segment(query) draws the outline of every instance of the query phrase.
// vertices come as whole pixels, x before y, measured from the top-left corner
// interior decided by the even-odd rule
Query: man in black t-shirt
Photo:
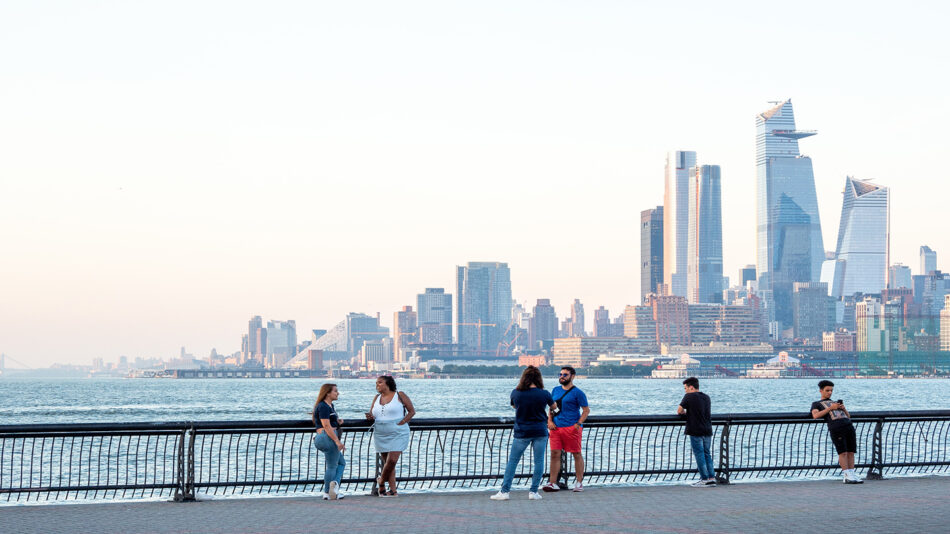
[[[854,458],[856,451],[856,435],[854,427],[850,419],[850,414],[842,401],[832,401],[831,397],[833,393],[834,385],[831,381],[823,380],[818,383],[821,399],[812,403],[811,408],[811,414],[814,419],[822,418],[826,421],[830,436],[838,454],[839,463],[843,473],[843,482],[847,484],[858,484],[864,481],[854,473]]]
[[[699,391],[699,382],[697,378],[691,377],[683,381],[685,394],[677,409],[678,414],[685,415],[686,423],[685,434],[689,436],[692,449],[694,454],[701,479],[691,485],[695,487],[711,487],[716,485],[715,470],[711,453],[712,426],[711,421],[711,400],[706,394]]]

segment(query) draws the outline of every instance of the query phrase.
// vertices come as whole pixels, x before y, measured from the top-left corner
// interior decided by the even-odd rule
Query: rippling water
[[[214,379],[192,380],[153,379],[30,379],[0,378],[0,424],[208,420],[307,419],[322,380],[306,379]],[[472,417],[513,415],[507,397],[517,380],[509,379],[398,380],[398,386],[412,398],[420,417]],[[713,412],[807,412],[812,401],[817,399],[817,379],[782,379],[764,380],[702,379],[701,388],[713,398]],[[949,381],[945,379],[838,379],[834,397],[843,399],[852,411],[950,409]],[[576,382],[587,394],[593,414],[602,415],[672,413],[684,392],[680,380],[630,379],[581,379]],[[360,417],[367,411],[375,393],[373,379],[335,380],[342,394],[336,405],[343,419]],[[553,377],[545,381],[549,389],[557,383]]]

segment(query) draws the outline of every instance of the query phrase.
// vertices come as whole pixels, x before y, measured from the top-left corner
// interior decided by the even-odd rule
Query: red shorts
[[[569,427],[559,427],[550,431],[550,447],[552,451],[561,450],[571,453],[581,453],[582,428],[576,428],[574,425]]]

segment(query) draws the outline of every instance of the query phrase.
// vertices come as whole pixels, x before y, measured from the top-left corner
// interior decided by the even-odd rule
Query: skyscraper
[[[920,275],[926,275],[933,271],[937,270],[937,253],[928,246],[925,245],[920,247]]]
[[[420,336],[419,342],[426,344],[451,344],[453,339],[452,332],[452,295],[445,293],[444,288],[426,288],[424,294],[417,294],[417,305],[418,323]]]
[[[263,353],[268,359],[270,366],[275,367],[280,367],[283,363],[296,355],[296,347],[297,343],[296,326],[294,320],[282,321],[271,320],[267,322],[266,333],[266,349]]]
[[[889,289],[907,288],[911,289],[913,288],[912,275],[910,267],[898,263],[889,266],[888,285]]]
[[[663,283],[664,271],[664,206],[658,206],[654,209],[649,209],[641,212],[640,242],[641,246],[640,256],[641,260],[641,299],[652,293],[657,293],[658,285]]]
[[[823,280],[831,286],[831,296],[839,299],[856,293],[879,294],[886,286],[889,246],[889,189],[872,184],[867,181],[846,177],[842,209],[835,255],[834,263],[833,280]],[[824,270],[827,277],[831,269],[827,266]]]
[[[266,331],[263,325],[263,321],[261,316],[255,316],[250,319],[248,324],[247,345],[247,349],[244,357],[244,361],[262,358],[266,352]]]
[[[409,343],[418,342],[418,331],[417,327],[418,319],[417,313],[413,311],[412,306],[405,306],[399,311],[395,312],[394,317],[393,344],[393,357],[394,361],[399,362],[407,361],[405,350]]]
[[[792,104],[790,99],[756,116],[756,160],[757,176],[756,199],[757,232],[756,247],[759,291],[772,305],[767,306],[773,319],[786,328],[792,324],[792,308],[791,295],[794,282],[819,282],[824,251],[811,158],[800,154],[798,140],[815,134],[817,132],[796,130]]]
[[[664,282],[668,287],[671,294],[685,297],[687,290],[686,276],[687,268],[689,177],[689,169],[696,166],[696,153],[692,151],[675,151],[668,153],[665,170],[665,184],[663,214],[663,258]]]
[[[469,262],[467,266],[457,266],[457,323],[458,343],[472,349],[494,353],[498,344],[511,321],[511,311],[512,305],[510,273],[507,263],[489,262]]]
[[[538,342],[550,341],[558,337],[558,321],[554,307],[550,303],[550,299],[538,299],[536,304],[533,308],[529,329],[529,348],[533,350],[538,348]]]
[[[571,323],[569,337],[586,336],[584,307],[579,299],[575,299],[571,307],[571,317],[570,319]]]
[[[690,179],[688,227],[687,288],[687,298],[690,303],[722,303],[723,277],[722,260],[721,185],[721,173],[719,165],[701,165],[693,168]]]
[[[594,311],[593,337],[608,337],[611,333],[611,322],[608,310],[603,306],[601,306]]]

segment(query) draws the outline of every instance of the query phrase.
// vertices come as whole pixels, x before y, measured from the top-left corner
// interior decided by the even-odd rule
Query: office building
[[[453,343],[452,326],[452,294],[446,294],[443,288],[426,288],[423,294],[417,294],[417,315],[419,331],[419,342],[423,344],[449,344]]]
[[[641,299],[651,293],[658,293],[658,287],[663,283],[664,269],[664,206],[658,206],[654,209],[641,211],[640,244],[641,248],[640,253],[640,281]]]
[[[393,342],[393,360],[396,362],[403,362],[408,361],[408,355],[405,348],[410,344],[418,342],[419,335],[418,328],[418,316],[411,306],[405,306],[399,311],[395,312],[394,317]]]
[[[594,311],[593,337],[613,337],[610,335],[611,329],[611,319],[608,310],[603,306],[601,306]]]
[[[552,351],[552,364],[560,366],[568,365],[578,368],[587,367],[602,354],[628,354],[657,353],[657,346],[650,340],[641,340],[623,337],[609,338],[583,337],[572,337],[554,339]]]
[[[937,253],[928,246],[925,245],[920,247],[920,275],[926,275],[937,270]]]
[[[566,337],[586,336],[584,307],[583,306],[579,299],[575,299],[571,307],[571,316],[567,328]]]
[[[723,279],[722,260],[721,185],[721,173],[719,165],[702,165],[691,169],[690,185],[688,200],[687,273],[687,300],[693,304],[722,302]]]
[[[528,342],[530,351],[538,348],[540,343],[547,341],[551,341],[558,337],[558,319],[554,308],[550,303],[550,299],[538,299],[536,304],[533,308],[529,324]]]
[[[509,269],[507,263],[489,262],[471,262],[464,266],[456,266],[457,293],[457,339],[459,344],[480,352],[495,354],[497,345],[502,341],[502,337],[511,322],[512,295]]]
[[[756,116],[756,202],[756,247],[759,291],[766,299],[771,321],[778,321],[778,329],[790,327],[793,322],[792,294],[794,282],[819,282],[824,251],[811,158],[801,155],[798,144],[799,139],[814,135],[814,131],[797,130],[791,100],[787,100]]]
[[[665,170],[665,183],[663,213],[663,258],[664,282],[670,295],[686,297],[687,287],[687,258],[689,211],[689,170],[696,166],[696,151],[676,151],[668,153]]]
[[[266,341],[265,360],[268,367],[276,368],[280,367],[287,361],[294,357],[297,353],[297,343],[296,326],[294,320],[282,321],[276,321],[272,320],[267,322],[266,332],[264,338]]]
[[[832,332],[824,332],[822,336],[822,350],[826,352],[852,352],[856,350],[856,333],[844,330],[839,330]]]
[[[739,282],[739,286],[745,288],[748,282],[756,280],[756,265],[747,265],[739,270],[738,280]]]
[[[833,272],[832,278],[821,280],[829,285],[832,296],[838,299],[858,293],[869,294],[879,294],[886,284],[889,248],[889,189],[873,184],[866,180],[858,180],[847,176],[843,196],[843,202],[835,255],[833,268],[825,266],[823,270],[826,277]]]
[[[822,340],[823,333],[830,330],[834,327],[835,311],[834,299],[828,295],[827,283],[796,282],[793,287],[794,329],[794,335],[795,339],[818,341]]]
[[[889,350],[885,324],[884,308],[879,300],[868,297],[856,304],[856,349],[860,352],[877,352]]]
[[[888,281],[887,285],[888,289],[913,288],[912,275],[910,267],[897,263],[889,267]]]
[[[950,295],[946,295],[944,308],[940,313],[940,326],[939,343],[940,351],[950,351]]]
[[[261,316],[255,316],[249,319],[246,349],[243,359],[245,361],[257,359],[262,360],[267,351],[266,342],[266,330]]]

